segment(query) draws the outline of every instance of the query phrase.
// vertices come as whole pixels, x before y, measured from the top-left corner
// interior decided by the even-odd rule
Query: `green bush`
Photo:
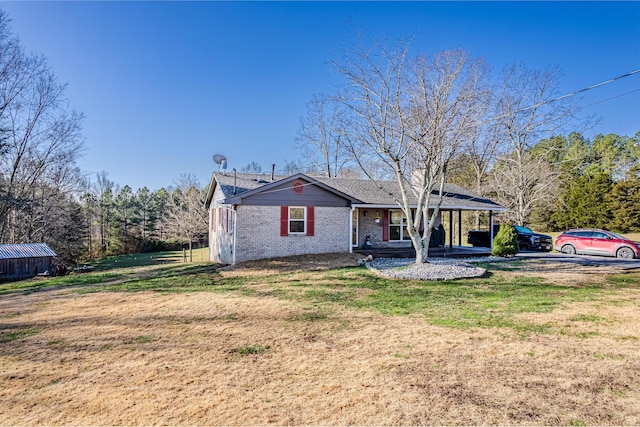
[[[157,252],[170,251],[174,251],[181,250],[188,247],[188,243],[186,240],[178,239],[158,240],[152,239],[148,239],[150,240],[145,240],[139,251],[141,253]]]
[[[519,250],[519,246],[517,233],[514,227],[509,224],[502,224],[493,242],[492,254],[495,256],[507,256],[516,255]]]

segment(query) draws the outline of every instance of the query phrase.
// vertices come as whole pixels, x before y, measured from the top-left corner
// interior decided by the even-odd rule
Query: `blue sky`
[[[182,173],[193,173],[205,184],[216,167],[211,157],[218,152],[227,156],[229,168],[241,168],[254,160],[266,169],[300,157],[293,143],[305,105],[315,93],[332,93],[335,80],[328,65],[351,40],[350,24],[367,31],[372,38],[396,39],[402,35],[418,34],[412,49],[425,53],[456,48],[468,50],[473,57],[484,57],[494,72],[517,60],[532,68],[560,67],[563,73],[560,91],[569,93],[640,68],[640,2],[149,2],[0,2],[12,20],[11,26],[29,51],[45,55],[61,82],[67,82],[69,103],[85,115],[86,152],[78,165],[90,175],[105,170],[116,184],[155,189],[170,185]],[[613,133],[632,136],[640,130],[640,73],[586,93],[578,104],[586,107],[583,112],[603,118],[584,134]]]

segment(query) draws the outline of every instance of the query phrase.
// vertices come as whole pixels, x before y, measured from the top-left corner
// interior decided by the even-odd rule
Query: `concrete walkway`
[[[625,270],[640,269],[640,259],[635,259],[631,260],[625,259],[619,259],[614,257],[583,255],[571,255],[554,252],[539,252],[528,251],[518,253],[516,257],[523,259],[537,259],[555,262],[562,262],[586,266],[611,266]]]

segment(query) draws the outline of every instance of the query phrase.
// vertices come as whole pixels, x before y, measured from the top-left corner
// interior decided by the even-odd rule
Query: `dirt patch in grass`
[[[224,277],[243,276],[263,276],[284,273],[298,272],[319,271],[330,269],[355,266],[359,265],[357,260],[362,258],[360,254],[346,253],[328,253],[330,254],[305,255],[277,258],[239,263],[235,265],[222,268],[220,272]]]
[[[604,283],[606,275],[623,272],[623,269],[615,266],[605,266],[583,265],[564,262],[554,262],[535,260],[527,260],[519,263],[517,271],[500,271],[499,274],[509,277],[525,276],[536,275],[544,279],[546,283],[564,286],[578,286],[583,283],[598,284]]]
[[[147,292],[78,294],[65,289],[27,295],[13,294],[0,298],[0,334],[11,338],[0,342],[0,424],[5,425],[292,425],[500,425],[639,425],[640,417],[640,290],[615,288],[598,300],[572,303],[550,312],[517,315],[533,323],[553,325],[549,333],[522,335],[512,329],[453,329],[431,326],[420,316],[395,317],[333,305],[316,306],[266,295],[254,296],[200,292],[168,294]],[[302,261],[291,267],[268,261],[226,269],[224,274],[297,271]]]

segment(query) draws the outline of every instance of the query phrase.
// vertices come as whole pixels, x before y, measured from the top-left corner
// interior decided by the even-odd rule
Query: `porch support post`
[[[453,212],[451,209],[449,212],[449,228],[450,244],[449,246],[452,250],[453,246]]]
[[[489,216],[490,236],[490,247],[492,250],[493,246],[494,233],[493,220],[493,211],[490,210],[489,212]]]
[[[357,239],[359,230],[357,229],[358,225],[358,220],[356,215],[356,224],[352,223],[354,222],[354,212],[358,212],[359,215],[359,210],[356,210],[356,208],[352,206],[350,212],[349,228],[348,232],[349,240],[349,253],[353,253],[353,248],[354,244],[353,239],[353,231],[355,226],[356,232],[356,244],[358,243]]]
[[[458,212],[458,245],[461,246],[462,246],[462,212],[460,209]]]

